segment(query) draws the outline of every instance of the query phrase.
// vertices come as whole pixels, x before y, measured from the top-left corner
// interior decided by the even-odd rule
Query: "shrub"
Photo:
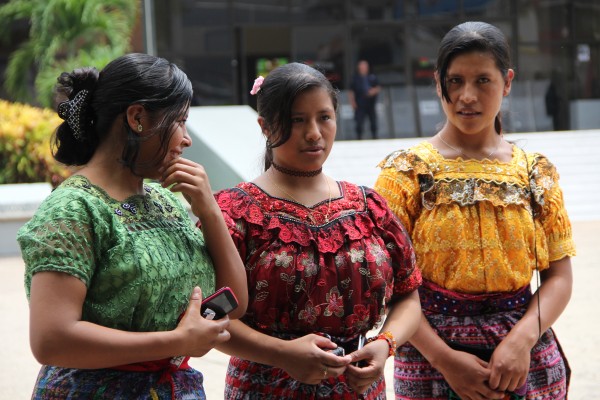
[[[17,103],[11,103],[0,99],[0,184],[15,183],[49,182],[55,187],[71,174],[68,168],[54,160],[51,153],[50,140],[55,130],[62,121],[54,111],[49,109],[43,109]]]

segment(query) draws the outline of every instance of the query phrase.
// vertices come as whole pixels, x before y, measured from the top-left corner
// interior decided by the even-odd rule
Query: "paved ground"
[[[573,373],[570,400],[598,399],[600,391],[600,315],[598,311],[598,300],[595,296],[599,291],[600,271],[598,267],[596,251],[600,244],[600,221],[592,222],[577,222],[573,224],[575,238],[578,248],[578,256],[573,260],[575,281],[573,297],[567,309],[554,327],[569,358]],[[20,257],[0,258],[0,314],[2,321],[0,332],[0,400],[14,400],[30,398],[31,390],[35,380],[39,366],[30,353],[28,342],[28,311],[23,285],[23,265]],[[209,399],[222,399],[227,357],[214,350],[202,358],[193,360],[192,365],[204,372],[206,379],[205,385]],[[385,373],[388,384],[388,398],[393,399],[391,387],[392,371],[392,363],[389,359]]]

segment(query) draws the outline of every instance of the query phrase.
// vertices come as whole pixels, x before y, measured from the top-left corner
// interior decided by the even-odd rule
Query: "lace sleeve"
[[[32,276],[36,273],[44,271],[62,272],[77,277],[88,287],[94,273],[95,263],[105,238],[107,238],[110,231],[109,224],[96,207],[76,191],[58,188],[44,201],[32,219],[20,229],[17,238],[20,245],[26,268],[25,275],[27,296],[29,296],[29,290]]]
[[[420,213],[423,205],[421,198],[421,193],[426,192],[431,189],[433,182],[431,175],[427,170],[427,165],[413,153],[406,151],[398,151],[391,154],[378,165],[382,170],[376,181],[374,188],[380,195],[386,199],[389,207],[400,220],[409,233],[412,234],[415,220]],[[431,180],[430,184],[426,187],[425,183]]]
[[[224,219],[230,234],[243,262],[245,262],[247,254],[246,235],[247,225],[242,216],[245,212],[247,203],[242,194],[238,191],[234,189],[229,189],[218,192],[215,196],[217,203],[221,209]]]
[[[385,199],[373,191],[367,191],[368,196],[367,201],[370,212],[374,217],[375,223],[379,230],[386,249],[390,256],[394,275],[393,292],[390,300],[390,304],[394,302],[396,298],[416,290],[422,284],[422,278],[421,273],[416,263],[416,258],[413,246],[409,236],[405,228],[387,205]]]
[[[567,256],[574,256],[576,252],[572,234],[571,224],[567,213],[564,204],[563,192],[558,183],[559,175],[554,165],[544,156],[537,154],[534,157],[530,180],[534,194],[535,201],[538,208],[539,216],[547,240],[549,261],[554,261],[559,260]]]

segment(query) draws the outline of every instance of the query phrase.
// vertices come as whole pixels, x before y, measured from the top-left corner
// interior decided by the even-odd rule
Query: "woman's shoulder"
[[[360,185],[345,181],[340,181],[339,183],[342,189],[343,194],[343,198],[347,204],[349,209],[353,209],[357,211],[366,211],[370,213],[374,213],[378,215],[385,212],[388,208],[386,199],[378,193],[375,189],[368,186]]]
[[[52,191],[50,195],[45,200],[40,208],[58,206],[59,208],[63,204],[72,204],[77,203],[82,204],[93,205],[101,194],[98,189],[85,177],[81,175],[73,175],[64,181]]]
[[[542,153],[533,151],[526,151],[513,142],[513,144],[515,149],[513,159],[509,165],[521,171],[526,172],[530,180],[550,179],[550,180],[555,181],[559,179],[558,171],[555,166],[547,156]]]
[[[399,172],[415,171],[419,174],[428,174],[430,170],[430,164],[434,163],[438,157],[437,153],[431,144],[425,140],[416,145],[407,149],[400,149],[392,152],[385,157],[378,165],[379,168],[384,169],[391,168]]]
[[[51,192],[38,208],[35,214],[20,230],[19,236],[26,235],[30,232],[34,232],[41,228],[49,226],[61,226],[63,230],[65,226],[84,226],[92,224],[97,227],[109,225],[114,211],[112,207],[100,199],[97,190],[88,179],[80,175],[76,175],[68,178]]]
[[[255,224],[263,224],[265,220],[265,210],[269,209],[268,204],[268,197],[262,189],[253,183],[249,182],[242,182],[234,187],[223,189],[215,193],[215,198],[219,207],[222,212],[235,220],[242,219]]]
[[[246,201],[251,201],[261,194],[262,190],[258,186],[251,182],[242,182],[234,187],[227,188],[219,190],[215,193],[215,197],[219,202],[219,199],[246,199]]]

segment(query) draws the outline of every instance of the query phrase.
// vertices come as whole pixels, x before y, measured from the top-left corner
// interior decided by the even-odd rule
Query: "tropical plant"
[[[0,184],[15,183],[49,182],[56,186],[71,174],[69,169],[56,161],[51,154],[50,138],[55,130],[62,121],[53,110],[37,108],[27,105],[0,100]]]
[[[20,19],[30,19],[29,38],[16,50],[11,54],[5,73],[4,85],[8,94],[17,101],[28,102],[34,99],[40,104],[47,107],[52,105],[53,90],[56,79],[62,71],[69,71],[80,66],[93,66],[100,69],[111,60],[129,51],[132,30],[139,14],[139,0],[11,0],[0,7],[0,37],[7,38],[13,21]],[[32,96],[29,84],[33,79],[36,95]]]

